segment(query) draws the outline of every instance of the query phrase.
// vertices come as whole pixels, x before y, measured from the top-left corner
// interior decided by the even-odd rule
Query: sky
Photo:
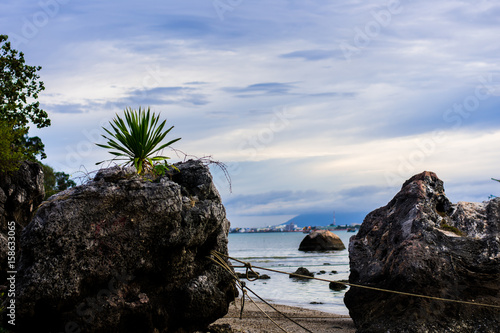
[[[434,172],[444,181],[447,195],[453,201],[485,201],[492,194],[500,195],[500,184],[490,179],[499,177],[500,107],[500,4],[496,1],[403,1],[235,0],[134,1],[4,0],[0,3],[0,33],[8,35],[13,47],[24,52],[27,64],[41,66],[40,76],[47,89],[39,97],[42,108],[48,112],[53,125],[42,129],[31,128],[30,134],[39,136],[45,144],[48,157],[43,162],[76,178],[98,169],[95,163],[112,158],[107,151],[94,144],[106,142],[101,136],[110,121],[127,107],[150,107],[174,128],[166,138],[183,138],[173,146],[186,154],[201,157],[207,156],[226,165],[231,178],[231,190],[222,170],[213,163],[211,170],[233,227],[279,224],[298,214],[324,212],[367,213],[386,204],[398,191],[405,180],[425,170]],[[184,155],[168,150],[173,162],[184,160]],[[336,221],[346,223],[362,221]]]

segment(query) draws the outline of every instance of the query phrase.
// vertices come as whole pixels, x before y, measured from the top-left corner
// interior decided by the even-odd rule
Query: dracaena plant
[[[101,135],[108,140],[106,144],[96,144],[97,146],[108,149],[110,153],[116,156],[113,160],[125,160],[125,165],[134,165],[139,174],[144,174],[150,172],[154,172],[156,166],[162,161],[167,165],[166,161],[170,157],[162,156],[152,156],[156,153],[176,142],[182,138],[177,138],[166,143],[161,143],[174,126],[164,130],[166,121],[159,123],[159,116],[150,111],[150,107],[146,110],[139,107],[139,110],[134,110],[130,108],[125,109],[124,114],[124,119],[117,115],[110,123],[112,130],[104,129],[108,135]],[[106,162],[104,161],[95,164]]]

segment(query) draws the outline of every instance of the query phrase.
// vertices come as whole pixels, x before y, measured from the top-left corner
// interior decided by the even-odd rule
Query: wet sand
[[[306,328],[315,333],[329,332],[344,333],[355,333],[356,331],[353,321],[349,316],[329,313],[289,306],[272,304],[278,309],[293,319]],[[242,320],[240,317],[241,302],[239,298],[235,303],[230,306],[228,314],[214,323],[215,325],[229,324],[233,332],[252,333],[258,333],[262,332],[271,333],[278,332],[282,333],[284,331],[279,328],[270,320],[250,301],[246,299]],[[262,302],[256,302],[267,314],[289,333],[293,333],[298,332],[302,333],[307,331],[293,323]]]

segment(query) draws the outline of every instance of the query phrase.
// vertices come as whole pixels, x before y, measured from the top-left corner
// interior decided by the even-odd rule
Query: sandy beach
[[[309,330],[315,333],[329,332],[346,333],[355,333],[356,331],[353,321],[349,316],[328,313],[291,306],[273,304],[273,306],[290,317]],[[233,332],[251,333],[268,332],[266,333],[283,332],[257,308],[257,306],[247,299],[245,305],[242,319],[240,319],[241,299],[237,299],[235,303],[230,306],[228,314],[214,323],[216,325],[230,324]],[[260,302],[256,302],[269,316],[288,332],[292,333],[297,332],[308,332],[282,316],[264,303]]]

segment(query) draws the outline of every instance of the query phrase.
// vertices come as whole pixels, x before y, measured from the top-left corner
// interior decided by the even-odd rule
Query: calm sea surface
[[[253,265],[289,272],[293,272],[299,267],[304,267],[315,274],[315,276],[330,280],[348,280],[349,272],[349,262],[347,249],[342,251],[316,252],[306,252],[298,251],[299,244],[306,235],[298,232],[274,233],[237,233],[229,235],[229,255],[238,259],[249,262]],[[314,280],[296,281],[284,274],[255,270],[260,273],[269,275],[272,279],[251,282],[244,280],[251,289],[264,299],[276,303],[302,307],[321,311],[347,315],[348,311],[343,302],[344,293],[348,290],[338,291],[330,290],[328,282]],[[344,231],[334,231],[342,240],[347,248],[351,236],[356,233]],[[245,272],[244,268],[236,268],[237,272]],[[325,274],[317,274],[324,270]]]

